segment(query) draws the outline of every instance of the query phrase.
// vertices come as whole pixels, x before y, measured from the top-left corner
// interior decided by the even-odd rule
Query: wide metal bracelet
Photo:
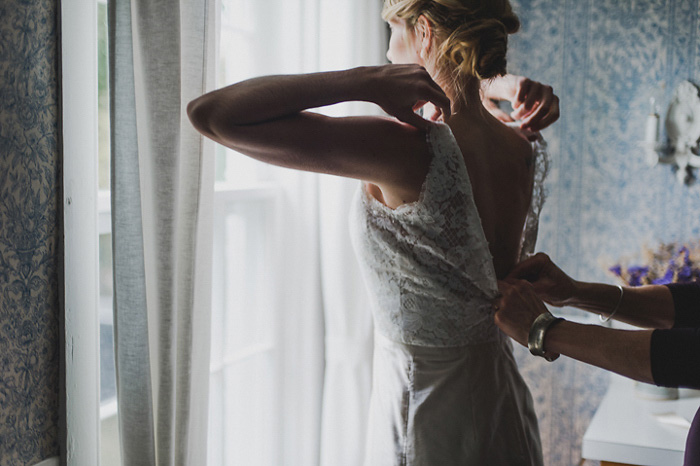
[[[549,362],[556,360],[559,356],[559,354],[552,356],[546,355],[544,348],[544,340],[546,332],[551,326],[565,319],[556,317],[549,312],[546,312],[539,315],[534,321],[530,329],[528,337],[528,348],[531,354],[545,358]]]

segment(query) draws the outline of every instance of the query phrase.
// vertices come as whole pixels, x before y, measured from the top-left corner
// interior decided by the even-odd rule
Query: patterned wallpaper
[[[58,1],[3,0],[0,4],[0,466],[31,465],[58,453],[59,326],[58,275],[60,268],[60,175],[57,80],[58,59],[56,18]]]
[[[644,126],[651,96],[660,103],[662,119],[676,85],[685,78],[700,85],[700,0],[511,0],[522,21],[522,30],[510,39],[509,70],[552,84],[561,99],[562,116],[559,122],[544,134],[550,143],[553,165],[548,184],[550,196],[544,209],[538,249],[548,252],[567,272],[580,279],[614,282],[604,268],[621,255],[633,254],[646,244],[672,240],[688,241],[700,239],[700,184],[690,187],[678,184],[669,166],[646,167],[639,143],[644,137]],[[518,349],[517,354],[525,376],[532,387],[540,417],[546,464],[550,466],[569,466],[579,463],[581,438],[608,382],[607,376],[601,371],[570,360],[561,359],[551,365],[528,357],[524,349]]]

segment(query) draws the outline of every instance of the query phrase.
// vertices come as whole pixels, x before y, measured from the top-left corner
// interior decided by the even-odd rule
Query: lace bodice
[[[389,339],[407,344],[423,346],[457,346],[494,341],[497,337],[491,302],[498,292],[492,259],[473,198],[471,184],[461,151],[449,127],[445,124],[433,124],[427,134],[428,142],[433,157],[418,201],[390,209],[367,193],[363,183],[357,191],[351,212],[351,235],[369,291],[377,331]],[[544,196],[541,186],[546,170],[542,143],[536,145],[540,176],[536,176],[537,196],[533,196],[533,204],[523,237],[523,253],[532,251],[536,236],[537,218]]]

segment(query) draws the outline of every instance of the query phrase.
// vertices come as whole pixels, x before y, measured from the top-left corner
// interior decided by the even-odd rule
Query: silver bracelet
[[[547,311],[539,315],[533,322],[530,329],[528,337],[528,348],[531,354],[545,358],[547,361],[551,362],[555,360],[559,357],[559,353],[552,356],[546,354],[544,347],[544,339],[547,330],[553,325],[564,320],[564,319],[556,317]]]
[[[617,287],[620,291],[620,296],[616,305],[612,312],[605,318],[600,313],[599,318],[602,323],[606,323],[607,322],[616,314],[620,307],[624,294],[624,290],[622,286],[618,285],[616,285]]]

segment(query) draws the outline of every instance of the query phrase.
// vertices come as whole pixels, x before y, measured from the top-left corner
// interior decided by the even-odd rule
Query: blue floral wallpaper
[[[62,265],[60,253],[60,172],[57,79],[58,62],[57,47],[57,1],[3,0],[0,4],[0,466],[31,465],[58,453],[59,377],[59,274]]]
[[[561,99],[562,118],[544,134],[549,141],[553,160],[548,186],[550,196],[543,213],[538,249],[549,253],[567,272],[579,279],[615,282],[605,269],[622,255],[634,254],[646,244],[653,245],[660,241],[697,241],[700,237],[700,185],[689,187],[677,183],[669,166],[647,167],[640,147],[652,96],[659,103],[662,119],[677,83],[685,79],[700,85],[700,0],[511,0],[522,21],[522,30],[510,38],[509,70],[552,84]],[[546,465],[566,466],[579,464],[581,439],[609,380],[602,371],[563,358],[552,364],[536,361],[520,348],[517,353],[524,374],[533,389],[542,428]]]

